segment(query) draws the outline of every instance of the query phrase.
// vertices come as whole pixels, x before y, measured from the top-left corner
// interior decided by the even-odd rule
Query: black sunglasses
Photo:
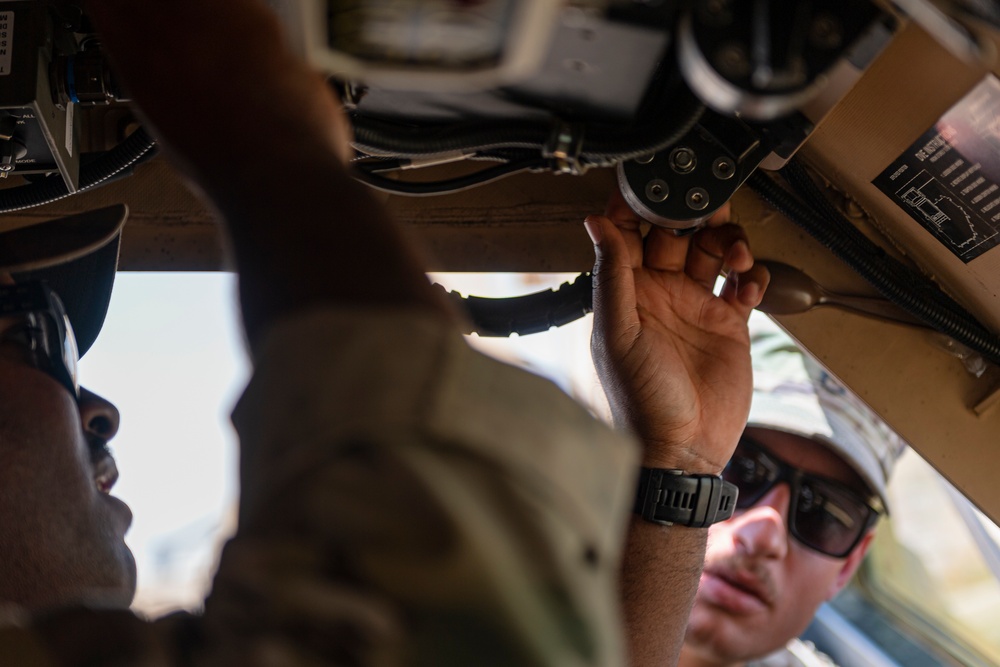
[[[0,286],[0,319],[12,321],[0,331],[0,343],[14,343],[28,352],[26,358],[34,366],[54,378],[69,390],[78,401],[80,396],[77,371],[79,356],[75,336],[64,307],[57,294],[42,281],[34,281],[8,286]]]
[[[788,482],[791,492],[788,514],[789,533],[799,542],[809,548],[831,557],[842,558],[851,552],[882,512],[881,504],[877,496],[867,500],[845,484],[797,469],[771,454],[761,445],[744,434],[722,475],[724,479],[736,485],[739,491],[736,507],[741,510],[751,507],[779,482]]]

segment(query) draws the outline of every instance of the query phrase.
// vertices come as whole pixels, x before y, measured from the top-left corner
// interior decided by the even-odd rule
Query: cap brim
[[[121,237],[121,227],[128,212],[122,206],[106,210],[106,217],[113,217],[117,212],[119,221],[111,237],[105,235],[96,242],[94,236],[98,230],[91,228],[92,233],[78,234],[77,251],[64,253],[62,257],[44,258],[35,263],[43,268],[12,273],[15,281],[44,280],[58,294],[64,305],[75,333],[79,352],[81,356],[92,346],[102,328],[107,312],[117,269]]]

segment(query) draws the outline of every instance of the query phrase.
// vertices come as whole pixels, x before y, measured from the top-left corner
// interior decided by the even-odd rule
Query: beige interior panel
[[[583,177],[531,174],[516,175],[489,186],[439,197],[406,197],[377,194],[401,221],[412,227],[427,251],[429,271],[588,271],[593,265],[593,249],[581,223],[588,214],[601,212],[615,183],[612,170],[595,170]],[[120,269],[148,271],[212,271],[224,269],[223,247],[215,219],[161,157],[137,170],[137,175],[81,195],[0,217],[0,229],[10,229],[123,201],[130,207],[130,217],[123,234]],[[331,224],[351,224],[335,218],[336,203],[331,201]],[[283,234],[281,221],[275,221],[275,235]]]
[[[870,222],[880,230],[891,244],[902,251],[990,327],[1000,332],[1000,250],[995,248],[966,265],[873,185],[872,181],[950,108],[981,81],[989,70],[971,66],[956,59],[918,27],[910,25],[897,36],[846,97],[823,121],[801,152],[802,157],[816,168],[841,192],[846,193],[868,213]]]

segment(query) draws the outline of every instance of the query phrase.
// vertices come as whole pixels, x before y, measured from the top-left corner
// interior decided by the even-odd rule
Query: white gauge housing
[[[529,77],[540,68],[552,37],[563,0],[480,0],[465,4],[449,0],[271,0],[270,4],[282,19],[294,44],[310,62],[327,73],[341,79],[394,90],[439,91],[482,90],[515,83]],[[344,22],[355,18],[358,22],[351,28],[360,39],[366,53],[361,57],[330,44],[331,24],[336,21],[335,29],[344,30]],[[330,12],[337,10],[354,17],[332,17]]]

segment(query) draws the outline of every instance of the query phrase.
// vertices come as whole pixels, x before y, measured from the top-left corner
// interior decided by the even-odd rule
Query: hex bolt
[[[664,181],[660,179],[653,179],[647,183],[645,190],[646,198],[651,201],[657,203],[665,201],[669,195],[669,185]]]
[[[696,210],[704,210],[710,204],[710,198],[708,192],[702,188],[693,188],[686,194],[686,202],[689,208]]]
[[[687,174],[694,170],[697,164],[697,158],[695,153],[692,149],[685,147],[679,147],[672,150],[669,158],[671,166],[676,173]]]
[[[735,163],[731,158],[724,156],[720,156],[714,160],[712,167],[712,172],[715,177],[720,180],[728,180],[734,176],[736,171]]]

